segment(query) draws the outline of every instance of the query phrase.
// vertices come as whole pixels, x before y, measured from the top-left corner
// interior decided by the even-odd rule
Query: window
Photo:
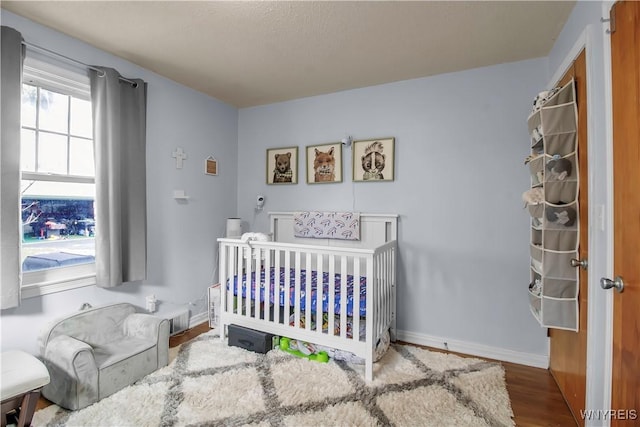
[[[29,297],[95,283],[95,248],[94,239],[96,228],[94,212],[95,180],[92,117],[88,77],[50,64],[27,58],[25,62],[22,96],[21,173],[21,189],[23,296]]]

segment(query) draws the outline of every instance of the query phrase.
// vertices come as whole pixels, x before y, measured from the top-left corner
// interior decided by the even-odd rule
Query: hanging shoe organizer
[[[578,201],[579,181],[577,150],[577,110],[574,79],[563,87],[541,93],[534,102],[534,108],[527,121],[531,142],[531,155],[526,159],[531,175],[531,188],[525,197],[531,217],[531,239],[530,244],[531,266],[531,281],[529,285],[530,310],[543,327],[577,331],[579,325],[578,302],[579,280],[578,268],[571,266],[571,259],[578,259],[579,235]]]

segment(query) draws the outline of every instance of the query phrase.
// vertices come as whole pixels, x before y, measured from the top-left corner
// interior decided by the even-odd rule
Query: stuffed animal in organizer
[[[570,227],[574,225],[577,219],[577,215],[575,207],[570,206],[564,206],[554,207],[546,206],[546,217],[548,222],[552,224],[561,225],[565,227]]]
[[[533,110],[534,112],[538,110],[554,95],[560,90],[560,87],[557,87],[550,90],[540,92],[535,98],[533,104]]]
[[[544,202],[544,192],[543,188],[539,187],[535,187],[526,191],[522,194],[522,198],[526,205],[537,205]]]
[[[558,155],[554,155],[546,164],[546,181],[560,181],[564,180],[571,175],[572,171],[572,164],[570,160],[563,158]]]

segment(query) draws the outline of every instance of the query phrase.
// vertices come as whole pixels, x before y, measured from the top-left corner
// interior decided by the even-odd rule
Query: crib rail
[[[219,275],[221,286],[221,309],[220,314],[221,334],[224,339],[226,326],[232,323],[274,334],[307,341],[352,352],[367,360],[367,377],[371,376],[372,355],[375,342],[384,331],[391,328],[392,339],[395,337],[395,260],[396,242],[392,241],[374,249],[361,249],[303,245],[275,242],[245,242],[234,239],[219,239]],[[349,292],[347,279],[349,275],[353,276],[352,292],[353,298],[352,315],[348,315],[346,296]],[[315,308],[312,305],[312,280],[314,273],[317,280]],[[326,275],[329,279],[329,286],[324,290],[321,278]],[[362,303],[366,311],[365,317],[358,314]],[[251,278],[255,278],[256,288],[252,293]],[[361,287],[366,287],[366,296],[361,293]],[[270,275],[272,269],[279,274]],[[243,277],[246,284],[243,291]],[[323,310],[324,299],[327,305]],[[260,278],[264,275],[263,284]]]

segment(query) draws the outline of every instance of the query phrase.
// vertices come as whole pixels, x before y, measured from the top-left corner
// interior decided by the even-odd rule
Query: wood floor
[[[505,369],[507,386],[514,414],[514,421],[518,427],[575,427],[576,423],[558,388],[549,371],[506,362],[501,362]],[[209,330],[208,323],[204,323],[170,338],[170,347],[175,347]],[[52,403],[41,397],[37,409],[48,406]],[[432,348],[424,347],[438,352]]]

